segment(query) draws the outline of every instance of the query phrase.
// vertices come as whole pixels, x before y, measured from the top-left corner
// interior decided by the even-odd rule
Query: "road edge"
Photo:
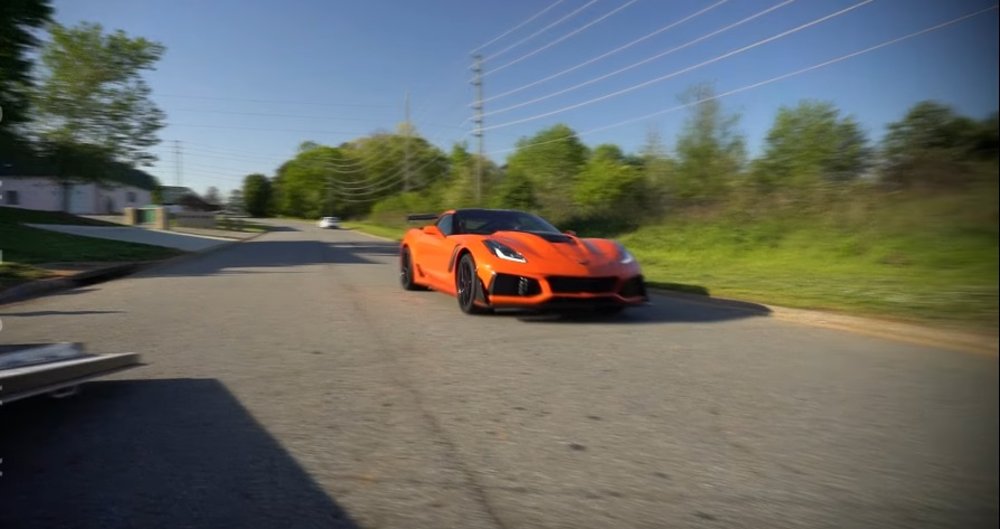
[[[151,261],[140,261],[120,263],[90,270],[64,277],[37,280],[17,285],[0,292],[0,306],[32,300],[46,295],[71,289],[105,282],[165,266],[208,255],[233,245],[250,241],[269,232],[265,231],[240,239],[230,240],[197,252],[189,252],[169,258]]]
[[[850,332],[908,343],[959,350],[965,352],[998,356],[1000,352],[1000,340],[996,334],[984,334],[932,327],[910,323],[807,309],[797,309],[742,300],[715,297],[652,287],[648,287],[650,291],[662,296],[689,302],[771,317],[777,320]],[[351,228],[355,232],[379,240],[398,243],[399,239],[393,239],[369,233],[360,228]]]
[[[933,327],[911,323],[808,309],[799,309],[726,298],[721,298],[650,287],[650,291],[661,296],[718,308],[722,308],[769,317],[782,321],[851,332],[864,335],[914,344],[959,350],[964,352],[1000,356],[1000,340],[996,334],[979,333]]]

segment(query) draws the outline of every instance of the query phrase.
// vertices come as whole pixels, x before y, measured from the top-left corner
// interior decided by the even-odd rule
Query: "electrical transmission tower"
[[[474,62],[472,68],[474,75],[472,83],[475,88],[475,95],[476,99],[472,107],[474,111],[475,115],[473,122],[475,127],[472,133],[477,139],[478,147],[478,154],[476,164],[476,184],[475,188],[477,205],[481,205],[481,187],[483,168],[483,160],[485,155],[483,129],[483,112],[484,108],[483,97],[482,62],[482,55],[477,53],[473,56]]]

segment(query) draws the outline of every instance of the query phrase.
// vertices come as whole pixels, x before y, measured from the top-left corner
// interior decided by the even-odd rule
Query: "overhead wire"
[[[505,63],[484,72],[481,76],[485,77],[509,67],[535,55],[586,30],[638,2],[640,0],[629,0],[609,12],[586,24],[544,45]]]
[[[998,4],[975,11],[874,45],[783,74],[707,97],[606,125],[590,129],[576,134],[578,136],[584,136],[634,123],[657,116],[681,110],[709,101],[715,100],[751,90],[836,64],[859,56],[957,24],[969,19],[989,12],[998,10]],[[521,148],[565,141],[570,136],[566,136],[555,139],[529,143],[512,148],[491,151],[486,154],[496,154],[514,151]]]
[[[471,50],[472,54],[494,43],[533,21],[565,1],[566,0],[557,0],[525,20],[488,41]]]
[[[499,56],[542,34],[552,28],[556,26],[578,14],[598,1],[599,0],[590,0],[590,1],[561,18],[526,37],[505,48],[486,57],[483,60],[487,62],[494,59]]]
[[[784,0],[780,2],[733,23],[727,25],[679,45],[645,58],[641,60],[600,76],[592,78],[572,86],[525,101],[485,113],[484,116],[494,115],[534,104],[584,87],[620,74],[657,59],[661,58],[728,31],[795,2],[797,0]]]
[[[245,102],[267,104],[280,104],[303,105],[316,106],[339,107],[374,108],[393,108],[389,105],[379,104],[354,103],[309,102],[305,101],[277,100],[237,98],[228,97],[209,96],[155,93],[157,94],[152,94],[157,97],[211,100]]]
[[[627,49],[637,44],[671,29],[693,19],[718,7],[728,2],[730,0],[720,0],[715,3],[703,8],[698,11],[662,27],[637,39],[569,68],[543,78],[537,80],[483,99],[484,103],[505,97],[559,77]]]
[[[606,94],[551,111],[482,128],[483,131],[506,127],[539,119],[585,106],[621,95],[663,81],[739,54],[762,45],[766,44],[816,25],[847,13],[870,3],[875,0],[862,0],[862,1],[837,11],[791,29],[723,54],[689,67]]]

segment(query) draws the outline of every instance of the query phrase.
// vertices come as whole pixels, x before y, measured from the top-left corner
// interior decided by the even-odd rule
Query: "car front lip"
[[[499,271],[490,266],[484,266],[482,271],[487,273],[483,284],[489,286],[497,273],[524,277],[538,281],[540,289],[538,294],[525,296],[488,294],[489,305],[496,307],[527,307],[542,308],[550,306],[554,308],[565,307],[579,307],[617,305],[641,305],[648,302],[648,295],[624,296],[619,293],[626,281],[641,275],[641,271],[636,264],[629,265],[614,265],[614,272],[602,274],[594,273],[587,275],[573,276],[582,278],[605,277],[617,277],[617,282],[611,291],[595,293],[587,292],[553,292],[549,285],[548,276],[565,276],[565,274],[555,273],[548,274],[528,273],[512,267],[504,266]]]

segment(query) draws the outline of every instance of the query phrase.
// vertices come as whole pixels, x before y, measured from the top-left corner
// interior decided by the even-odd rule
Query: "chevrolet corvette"
[[[559,309],[588,308],[606,313],[616,313],[628,306],[644,304],[648,299],[640,266],[624,246],[612,240],[577,237],[573,232],[562,232],[541,217],[522,211],[490,209],[456,209],[437,214],[407,216],[409,221],[434,221],[421,227],[408,230],[400,244],[400,281],[406,290],[432,289],[455,296],[462,311],[469,314],[489,312],[496,308]]]

